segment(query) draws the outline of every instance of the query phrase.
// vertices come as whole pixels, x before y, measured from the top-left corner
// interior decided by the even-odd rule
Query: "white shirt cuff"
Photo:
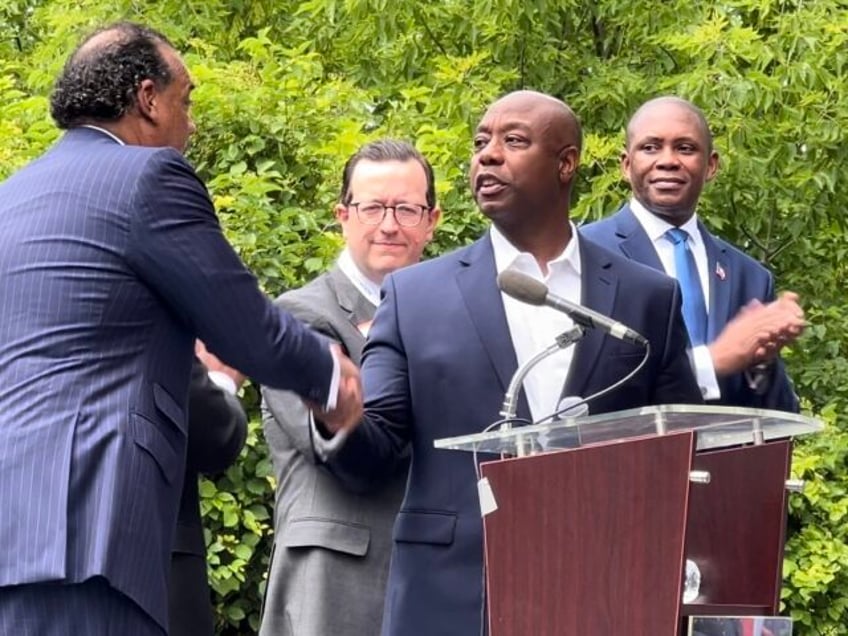
[[[703,397],[704,401],[718,400],[721,396],[720,390],[712,359],[707,345],[702,345],[692,349],[692,359],[693,369]]]
[[[328,393],[328,398],[324,408],[328,411],[336,408],[340,383],[340,363],[338,357],[338,349],[335,347],[331,347],[330,350],[333,360],[333,369],[331,381]]]
[[[325,462],[343,445],[348,434],[348,429],[344,429],[336,433],[332,438],[328,439],[324,438],[318,430],[313,413],[310,409],[308,416],[310,429],[313,442],[313,448],[316,455],[320,461]]]
[[[232,395],[236,395],[238,390],[235,381],[227,374],[221,371],[209,370],[208,375],[209,379],[217,386]]]

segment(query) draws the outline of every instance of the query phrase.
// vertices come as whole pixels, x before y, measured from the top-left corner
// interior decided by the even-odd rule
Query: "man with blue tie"
[[[725,405],[798,411],[798,402],[779,356],[780,348],[796,339],[804,328],[804,315],[795,294],[785,293],[775,302],[773,277],[765,267],[730,244],[710,233],[696,215],[696,206],[704,185],[716,175],[719,160],[705,116],[695,105],[676,97],[662,97],[648,101],[635,112],[626,129],[626,149],[622,154],[621,169],[634,195],[615,215],[580,228],[585,236],[642,264],[664,271],[678,280],[682,289],[684,318],[690,336],[692,360],[703,396],[709,402]]]
[[[180,56],[163,35],[139,25],[121,22],[89,36],[67,61],[51,96],[51,114],[65,134],[51,149],[0,185],[0,546],[0,634],[51,636],[161,636],[167,632],[167,583],[186,455],[187,401],[195,338],[201,338],[213,353],[264,384],[294,391],[338,426],[356,423],[362,408],[357,368],[341,352],[271,303],[224,237],[207,192],[182,153],[194,128],[189,112],[192,83]]]

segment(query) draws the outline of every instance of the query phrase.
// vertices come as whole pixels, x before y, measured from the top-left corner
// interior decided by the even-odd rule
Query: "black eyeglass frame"
[[[418,227],[426,215],[432,212],[433,208],[427,205],[408,203],[401,203],[394,205],[386,205],[377,201],[366,201],[354,202],[352,201],[346,204],[347,207],[353,207],[358,220],[365,225],[377,226],[381,224],[385,218],[387,213],[391,209],[396,223],[402,227]],[[360,206],[378,206],[382,208],[382,212],[378,218],[370,219],[364,218],[360,213]],[[398,208],[414,208],[418,216],[414,223],[409,223],[401,220],[398,214]]]

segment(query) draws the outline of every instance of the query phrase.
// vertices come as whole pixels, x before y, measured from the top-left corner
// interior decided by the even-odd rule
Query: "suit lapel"
[[[630,208],[626,203],[615,216],[616,228],[616,236],[619,240],[619,247],[624,255],[631,259],[660,271],[665,270],[649,237]]]
[[[725,255],[726,250],[708,231],[703,224],[699,222],[699,229],[706,248],[709,288],[708,331],[707,342],[713,342],[731,317],[730,312],[730,302],[732,283],[729,276],[728,266]]]
[[[347,347],[347,353],[357,365],[361,364],[362,352],[366,338],[361,326],[372,320],[376,309],[359,291],[337,265],[328,271],[324,279],[328,295],[327,301],[334,306],[326,308],[341,319],[346,319],[350,325],[350,330],[342,340],[343,346]]]
[[[328,273],[330,285],[336,297],[339,308],[348,315],[348,319],[355,326],[373,319],[376,309],[359,291],[336,264]]]
[[[602,249],[581,236],[579,247],[581,263],[581,303],[587,307],[608,316],[612,315],[617,294],[618,280],[612,271],[612,264]],[[562,395],[586,397],[583,393],[596,365],[598,364],[605,339],[603,332],[596,330],[588,330],[582,340],[577,343]]]
[[[473,244],[459,257],[461,268],[456,276],[457,285],[477,334],[501,384],[501,390],[505,392],[512,376],[517,368],[517,360],[509,331],[500,291],[497,286],[496,277],[496,269],[491,241],[488,234]],[[519,400],[519,416],[529,418],[529,408],[523,390]]]

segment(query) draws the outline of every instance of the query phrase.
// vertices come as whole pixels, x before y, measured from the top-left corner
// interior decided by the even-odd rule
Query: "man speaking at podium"
[[[495,277],[506,269],[516,270],[545,283],[552,293],[610,316],[643,334],[651,344],[645,367],[620,388],[589,404],[590,412],[597,413],[661,403],[698,403],[702,401],[686,353],[687,341],[678,286],[672,279],[626,260],[579,237],[569,219],[569,198],[581,148],[581,129],[576,117],[565,103],[543,94],[523,90],[503,97],[490,107],[475,132],[470,183],[479,208],[492,222],[491,230],[471,246],[387,276],[383,286],[384,297],[371,328],[362,366],[366,413],[358,429],[324,430],[316,445],[331,470],[353,489],[367,489],[380,484],[393,469],[407,445],[411,445],[412,460],[407,491],[394,528],[394,544],[383,623],[383,636],[471,636],[482,633],[484,612],[482,524],[471,455],[433,448],[435,438],[478,433],[497,420],[504,392],[518,366],[555,341],[554,337],[573,326],[570,318],[549,308],[523,304],[499,292]],[[644,349],[591,330],[578,345],[551,357],[528,376],[517,414],[527,421],[551,415],[563,395],[587,397],[627,376],[643,359]]]

